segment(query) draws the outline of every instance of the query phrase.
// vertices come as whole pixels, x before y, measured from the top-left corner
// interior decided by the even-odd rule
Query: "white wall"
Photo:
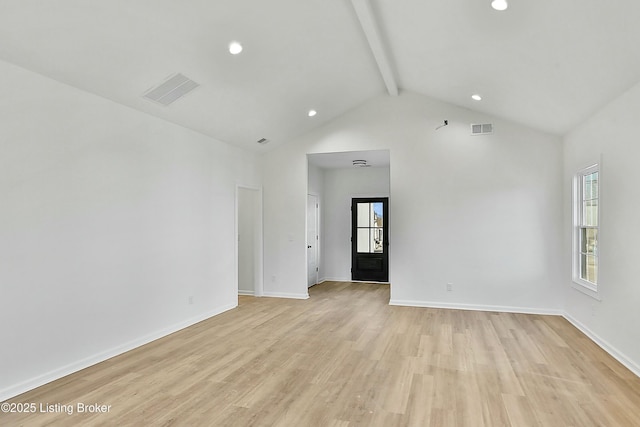
[[[322,236],[323,247],[321,269],[320,267],[321,281],[330,280],[347,281],[351,280],[351,198],[356,197],[378,196],[385,197],[389,196],[389,167],[378,167],[375,168],[325,169],[324,176],[323,231]],[[393,238],[393,230],[390,229],[390,242]]]
[[[619,98],[603,108],[590,119],[567,135],[564,141],[564,172],[563,189],[565,193],[565,243],[564,252],[567,265],[571,266],[571,181],[576,172],[582,168],[601,161],[600,177],[601,207],[599,246],[599,301],[576,290],[571,285],[571,271],[569,266],[562,272],[566,291],[565,298],[565,309],[568,317],[604,347],[640,375],[640,332],[636,325],[640,325],[640,289],[637,264],[640,257],[640,247],[636,240],[640,233],[638,218],[640,210],[640,194],[637,183],[640,148],[638,141],[638,123],[640,119],[640,85],[636,85]]]
[[[561,307],[563,211],[562,202],[562,139],[501,120],[410,93],[396,97],[381,96],[309,133],[264,155],[265,239],[265,290],[278,295],[306,296],[304,231],[307,182],[306,153],[389,149],[391,161],[390,192],[391,196],[390,227],[394,236],[390,246],[390,274],[392,301],[403,304],[476,307],[524,311],[557,312]],[[469,124],[473,123],[494,122],[495,134],[488,136],[470,136]],[[444,118],[449,120],[450,126],[434,131]],[[453,283],[453,292],[446,292],[447,282]]]
[[[3,327],[0,357],[0,400],[98,361],[236,305],[234,213],[236,183],[259,185],[255,156],[202,135],[2,62],[0,66],[0,323]]]
[[[259,239],[256,239],[256,217],[259,212],[258,199],[259,191],[255,190],[239,187],[237,192],[238,204],[237,221],[238,219],[238,290],[239,294],[255,295],[256,289],[256,245],[259,244]]]
[[[308,164],[308,194],[316,195],[322,197],[324,193],[324,169],[312,164]]]

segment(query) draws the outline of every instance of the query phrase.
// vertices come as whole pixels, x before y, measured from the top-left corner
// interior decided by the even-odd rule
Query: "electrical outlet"
[[[453,288],[453,284],[451,283],[447,283],[446,288],[447,292],[452,292]]]
[[[188,299],[188,304],[191,305],[194,303],[194,298],[193,296],[189,296]]]

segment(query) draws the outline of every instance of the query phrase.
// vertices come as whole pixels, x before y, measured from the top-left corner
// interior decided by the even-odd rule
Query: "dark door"
[[[352,280],[388,282],[388,198],[353,198],[352,203]]]

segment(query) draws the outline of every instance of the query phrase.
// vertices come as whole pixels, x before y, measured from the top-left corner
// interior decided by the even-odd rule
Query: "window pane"
[[[357,203],[357,227],[369,227],[371,219],[371,203]]]
[[[589,226],[598,226],[598,199],[592,200],[582,202],[582,225]]]
[[[584,193],[583,198],[584,200],[597,199],[598,197],[598,172],[594,172],[583,177],[584,187]]]
[[[370,229],[366,228],[359,228],[357,231],[357,253],[370,253]]]
[[[383,228],[372,228],[370,230],[372,246],[372,253],[383,253]]]
[[[590,282],[597,284],[597,257],[583,254],[581,257],[581,278]]]
[[[597,255],[597,239],[598,229],[590,229],[582,228],[581,231],[581,252],[586,254],[593,255]]]
[[[375,202],[377,203],[372,203],[372,207],[373,213],[372,218],[372,222],[369,226],[376,227],[382,227],[383,225],[383,203],[379,202]]]
[[[584,210],[584,216],[583,225],[590,226],[598,226],[598,199],[594,200],[591,200],[583,202]]]

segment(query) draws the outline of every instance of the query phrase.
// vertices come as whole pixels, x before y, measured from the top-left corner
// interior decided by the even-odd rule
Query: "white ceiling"
[[[370,0],[373,22],[354,9],[368,0],[186,0],[0,0],[0,59],[233,144],[263,150],[308,131],[373,97],[387,93],[390,81],[402,91],[407,90],[515,121],[550,133],[563,134],[640,80],[640,55],[636,52],[640,34],[640,2],[633,0],[606,2],[591,0],[510,0],[510,8],[504,12],[493,11],[488,0]],[[177,71],[200,83],[201,87],[166,108],[142,99],[141,95],[148,89]],[[236,39],[244,45],[243,53],[234,57],[227,52],[227,44]],[[263,136],[271,142],[263,147],[255,142]],[[481,93],[483,101],[471,101],[472,93]],[[309,119],[306,112],[313,107],[319,114]],[[370,45],[372,27],[379,40]],[[373,57],[382,50],[386,58]]]

